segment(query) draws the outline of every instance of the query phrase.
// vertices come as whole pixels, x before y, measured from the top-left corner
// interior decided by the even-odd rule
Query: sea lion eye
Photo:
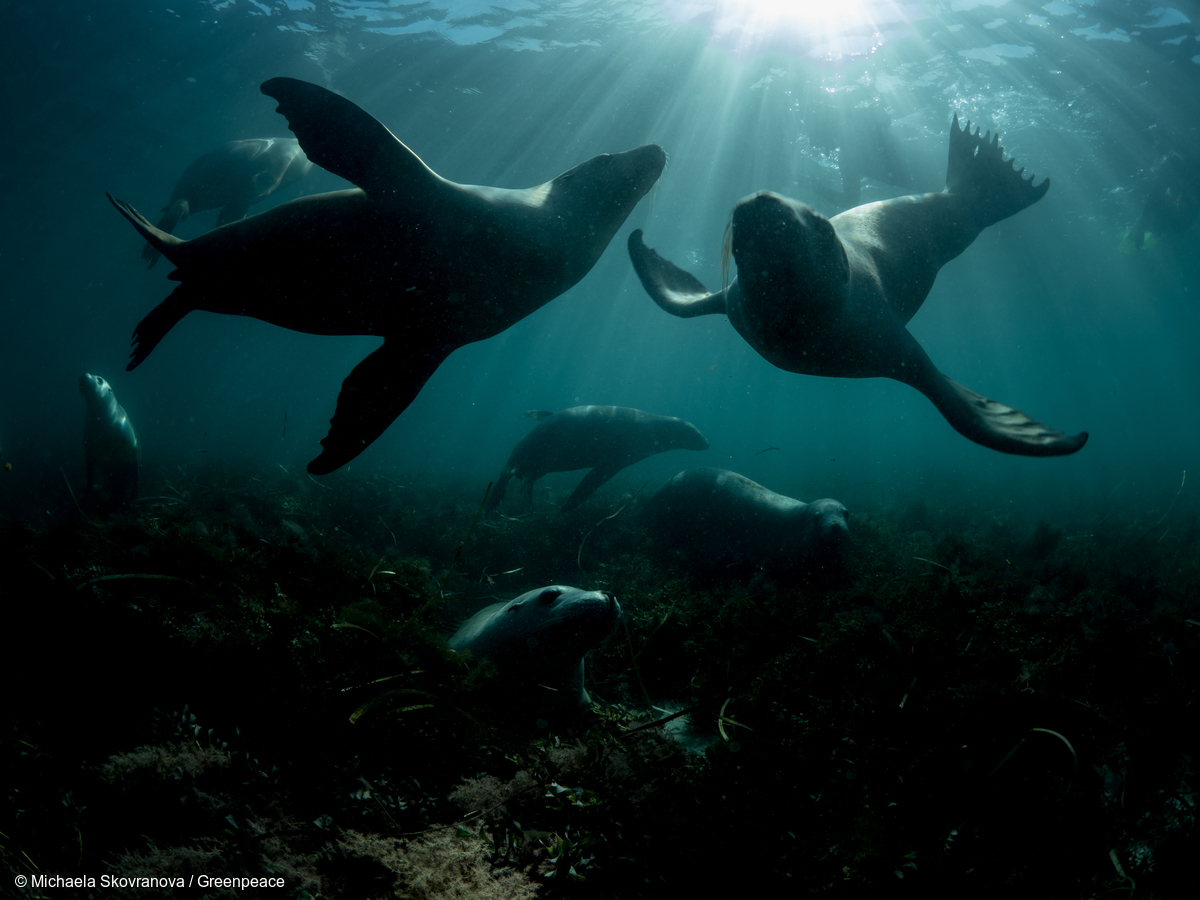
[[[545,591],[538,597],[538,601],[545,605],[553,604],[562,593],[558,591]]]

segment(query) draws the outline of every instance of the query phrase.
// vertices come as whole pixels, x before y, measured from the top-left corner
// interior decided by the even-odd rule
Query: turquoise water
[[[1195,225],[1132,249],[1127,241],[1169,152],[1200,159],[1200,14],[1194,6],[1096,0],[804,4],[745,0],[517,0],[405,3],[376,0],[189,0],[40,4],[0,1],[5,30],[0,372],[0,516],[15,527],[8,554],[23,567],[25,550],[54,581],[55,603],[82,603],[97,572],[196,578],[225,635],[245,630],[248,653],[275,628],[313,656],[302,692],[281,688],[281,728],[328,685],[389,675],[388,664],[329,635],[345,604],[372,600],[380,554],[414,586],[397,604],[428,594],[519,593],[554,581],[617,592],[633,626],[628,649],[656,642],[641,663],[669,702],[719,708],[728,677],[762,737],[738,758],[721,742],[700,776],[694,762],[653,772],[671,791],[624,815],[663,822],[700,796],[707,825],[751,854],[759,824],[793,873],[828,839],[844,845],[809,873],[806,890],[826,889],[860,849],[873,868],[847,891],[904,869],[910,829],[926,866],[956,820],[959,785],[986,794],[987,814],[972,807],[971,860],[1001,873],[1021,848],[1017,837],[990,856],[994,837],[1021,819],[983,778],[1030,726],[1071,733],[1084,780],[1054,780],[1038,840],[1093,823],[1072,845],[1088,885],[1124,885],[1107,858],[1110,843],[1139,879],[1153,871],[1156,848],[1193,812],[1194,699],[1178,673],[1195,673],[1197,460],[1200,449],[1200,258]],[[166,262],[146,272],[138,236],[104,198],[106,190],[155,220],[188,163],[227,141],[291,135],[260,83],[279,75],[319,84],[364,108],[447,180],[508,188],[536,186],[594,156],[659,143],[668,167],[580,283],[495,337],[456,349],[384,434],[318,488],[302,472],[320,450],[343,380],[380,339],[305,335],[249,318],[192,312],[135,372],[125,372],[132,328],[174,288]],[[721,316],[674,319],[646,296],[625,249],[631,231],[714,290],[722,286],[721,242],[733,204],[756,190],[776,190],[831,216],[850,204],[942,189],[953,115],[999,133],[1007,156],[1052,187],[1041,201],[989,229],[944,269],[908,328],[947,376],[1069,434],[1091,434],[1080,452],[1052,460],[1005,455],[967,441],[916,390],[885,378],[842,379],[790,374],[763,360]],[[679,558],[650,555],[632,516],[639,502],[682,468],[729,468],[791,498],[835,498],[851,510],[849,570],[831,592],[759,575],[691,583]],[[475,505],[533,422],[523,413],[592,404],[626,406],[689,420],[712,446],[657,454],[619,473],[569,518],[554,512],[583,473],[554,473],[537,482],[531,518],[487,521],[466,541]],[[76,515],[84,476],[78,379],[85,371],[106,377],[138,431],[146,504],[102,533]],[[402,821],[408,830],[455,818],[437,805],[459,779],[541,765],[516,739],[488,737],[476,758],[465,726],[424,799]],[[880,798],[867,826],[843,806],[797,851],[789,812],[764,812],[775,789],[813,818],[826,782],[850,805],[867,782]],[[146,678],[147,695],[175,710],[203,695],[225,738],[256,714],[191,674],[178,695]],[[604,701],[640,711],[644,693],[630,676],[619,634],[598,663]],[[893,762],[891,717],[918,679],[943,691],[901,729],[912,756]],[[90,765],[165,735],[131,713],[127,742],[107,732],[82,752]],[[174,595],[154,595],[155,625],[207,661],[195,624],[178,625]],[[319,167],[250,211],[349,183]],[[36,743],[42,707],[62,697],[31,694],[13,734]],[[1124,818],[1120,786],[1129,747],[1144,781]],[[885,821],[888,797],[916,806],[931,792],[940,810]],[[641,772],[603,783],[588,790],[641,798]],[[950,841],[930,869],[965,892]],[[50,828],[0,849],[74,846]],[[705,846],[655,831],[655,841],[703,862]],[[362,747],[338,731],[338,779]],[[321,695],[323,721],[345,722],[344,697]],[[175,229],[189,239],[216,226],[210,210]],[[96,595],[123,615],[145,601],[118,593]],[[873,762],[840,769],[854,738]],[[275,644],[269,657],[303,669],[311,662]],[[1021,769],[1026,799],[1042,797],[1041,782]],[[247,750],[285,755],[278,734]],[[1090,705],[1105,723],[1056,714]],[[800,636],[826,654],[809,670]],[[735,789],[748,791],[736,815],[721,811]],[[371,776],[400,777],[376,755]],[[51,611],[38,611],[37,628],[59,628]],[[403,717],[380,731],[402,743]],[[767,779],[748,786],[739,759]],[[335,809],[299,804],[309,821]],[[528,511],[512,487],[506,513]],[[1176,858],[1164,882],[1186,883]],[[448,665],[425,646],[421,665]],[[1027,871],[1050,873],[1053,853]],[[792,747],[807,768],[790,773]]]

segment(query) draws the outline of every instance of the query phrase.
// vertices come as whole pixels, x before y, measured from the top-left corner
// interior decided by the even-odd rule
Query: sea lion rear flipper
[[[448,354],[445,349],[435,347],[423,353],[413,351],[419,342],[398,340],[390,342],[384,344],[359,363],[344,380],[328,435],[321,441],[324,451],[308,464],[307,471],[313,474],[327,474],[352,460],[383,433],[396,417],[404,411]]]
[[[246,216],[249,204],[239,200],[228,204],[221,209],[217,221],[217,226],[219,227],[229,223],[241,220]]]
[[[279,101],[277,111],[286,117],[308,159],[374,195],[385,195],[414,180],[434,179],[436,175],[408,148],[381,123],[352,102],[317,85],[287,77],[275,77],[261,84],[261,92]]]
[[[709,292],[698,279],[662,257],[654,250],[645,246],[642,229],[636,229],[628,238],[628,248],[633,265],[646,291],[657,304],[666,311],[678,317],[692,317],[709,314],[724,314],[727,289],[715,293]]]
[[[186,242],[152,224],[139,212],[129,204],[114,198],[106,192],[106,195],[110,201],[156,251],[178,265],[175,250]],[[142,257],[152,267],[157,258],[150,259],[145,249]]]
[[[579,483],[561,509],[562,512],[568,512],[574,509],[587,499],[602,485],[612,478],[622,467],[597,467],[591,470]]]
[[[132,338],[134,346],[126,370],[131,371],[141,364],[176,323],[194,309],[196,305],[191,298],[194,294],[194,288],[181,284],[163,301],[141,320],[135,328]]]
[[[955,113],[951,130],[946,185],[947,192],[965,197],[981,216],[981,227],[985,227],[1011,216],[1042,198],[1050,187],[1050,178],[1034,187],[1032,173],[1028,179],[1023,177],[1024,169],[1015,170],[1015,160],[1004,161],[1003,149],[999,144],[999,135],[981,134],[978,126],[972,134],[970,121],[963,130]]]
[[[980,445],[1010,454],[1041,457],[1073,454],[1083,447],[1089,437],[1087,432],[1072,436],[1053,429],[1015,409],[976,393],[939,372],[928,389],[921,388],[955,430]]]

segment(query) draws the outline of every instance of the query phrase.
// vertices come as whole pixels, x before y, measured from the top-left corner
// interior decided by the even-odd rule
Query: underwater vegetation
[[[5,702],[0,850],[6,891],[18,874],[155,877],[221,874],[284,877],[289,897],[657,897],[751,886],[814,894],[1105,897],[1195,897],[1197,698],[1200,652],[1200,514],[1183,504],[1126,515],[1088,514],[1066,524],[919,501],[859,509],[838,569],[821,573],[693,571],[680,556],[653,554],[638,510],[647,500],[612,483],[575,512],[559,513],[566,492],[543,486],[522,516],[482,517],[479,489],[345,470],[318,483],[297,469],[248,469],[208,462],[170,469],[147,465],[135,511],[102,519],[77,512],[63,485],[44,484],[26,505],[5,494]],[[534,726],[513,714],[501,669],[450,650],[445,638],[476,609],[551,583],[616,594],[624,614],[613,635],[587,658],[588,709]],[[18,897],[64,896],[29,886]],[[161,896],[161,891],[131,888],[124,896]]]

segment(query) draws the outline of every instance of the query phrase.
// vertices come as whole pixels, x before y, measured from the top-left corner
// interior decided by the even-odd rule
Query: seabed
[[[854,513],[846,556],[815,573],[695,570],[680,554],[657,548],[637,519],[645,495],[612,484],[570,515],[556,512],[567,492],[540,486],[531,510],[508,500],[504,516],[480,517],[481,487],[344,471],[316,482],[300,470],[209,463],[145,470],[135,509],[101,518],[81,499],[3,526],[6,789],[0,831],[6,891],[17,876],[283,877],[277,897],[668,897],[684,891],[775,890],[844,896],[1195,897],[1197,705],[1200,616],[1200,516],[1181,505],[1126,515],[1090,514],[1065,528],[946,504],[906,501]],[[450,652],[444,637],[467,608],[555,582],[617,593],[626,619],[587,660],[591,709],[541,720],[511,704],[495,666]],[[253,896],[194,886],[169,896]],[[25,886],[18,897],[63,897],[64,891]],[[122,897],[163,897],[164,890],[134,885]],[[112,896],[112,890],[78,888],[70,896]]]

